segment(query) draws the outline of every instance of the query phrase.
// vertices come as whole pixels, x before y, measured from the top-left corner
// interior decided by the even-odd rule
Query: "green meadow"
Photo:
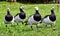
[[[60,5],[60,4],[24,4],[17,2],[10,2],[0,1],[0,36],[60,36],[60,14],[58,5]],[[54,7],[55,10],[54,10],[57,18],[56,21],[55,25],[54,23],[52,29],[50,25],[49,24],[46,28],[45,25],[45,23],[42,23],[37,26],[39,27],[37,31],[36,30],[36,25],[33,25],[33,31],[30,27],[30,25],[24,26],[26,25],[22,25],[22,23],[18,23],[20,24],[18,26],[15,21],[12,28],[11,25],[12,24],[8,24],[7,23],[8,27],[5,27],[4,20],[4,16],[5,16],[7,12],[7,8],[10,8],[10,11],[11,15],[15,16],[16,14],[20,12],[19,9],[19,8],[22,4],[24,6],[24,10],[27,16],[26,18],[27,20],[30,15],[35,13],[35,11],[34,7],[37,6],[39,9],[39,13],[41,14],[42,18],[46,15],[51,13],[50,12],[51,7]]]

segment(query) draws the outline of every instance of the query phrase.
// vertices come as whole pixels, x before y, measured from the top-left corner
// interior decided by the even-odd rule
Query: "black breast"
[[[10,15],[6,15],[5,18],[6,21],[12,21],[13,17]]]
[[[50,20],[54,22],[56,20],[56,16],[54,14],[49,16]]]
[[[39,14],[35,14],[33,18],[34,18],[35,21],[40,21],[41,20],[41,16]]]
[[[25,13],[23,12],[22,11],[19,15],[19,16],[21,19],[25,19],[26,17]]]

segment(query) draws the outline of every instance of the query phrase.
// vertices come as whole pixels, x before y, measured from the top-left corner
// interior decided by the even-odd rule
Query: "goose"
[[[26,14],[23,10],[24,6],[22,6],[18,9],[20,9],[20,13],[19,13],[14,16],[14,20],[17,24],[17,26],[19,22],[23,22],[21,23],[24,24],[24,19],[26,18]]]
[[[5,15],[4,20],[5,25],[6,24],[10,23],[13,24],[14,22],[14,15],[13,17],[10,13],[10,9],[8,7],[7,9],[7,15]],[[7,28],[7,25],[6,26]]]
[[[54,24],[56,20],[56,16],[54,12],[54,7],[52,7],[51,10],[51,14],[50,15],[46,15],[41,21],[41,23],[45,23],[47,27],[47,24],[50,24],[52,28],[52,24]]]
[[[38,29],[38,24],[41,20],[41,15],[39,14],[38,7],[35,7],[35,14],[30,15],[28,19],[27,20],[25,25],[28,25],[29,24],[32,30],[32,25],[35,24],[36,25],[36,29]]]

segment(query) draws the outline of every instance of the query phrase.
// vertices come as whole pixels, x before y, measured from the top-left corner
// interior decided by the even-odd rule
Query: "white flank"
[[[18,14],[14,19],[14,21],[18,23],[18,22],[23,21],[25,20],[18,17],[20,16]]]
[[[47,24],[48,23],[55,23],[53,22],[49,19],[49,15],[48,17],[44,18],[42,22]]]

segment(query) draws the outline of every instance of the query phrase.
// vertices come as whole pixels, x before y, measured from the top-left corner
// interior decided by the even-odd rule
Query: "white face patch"
[[[24,6],[19,7],[22,9],[24,9]]]
[[[38,10],[38,7],[35,7],[35,10]]]
[[[7,7],[7,11],[10,11],[9,7],[8,9]]]
[[[51,10],[54,10],[54,7],[52,7]]]

